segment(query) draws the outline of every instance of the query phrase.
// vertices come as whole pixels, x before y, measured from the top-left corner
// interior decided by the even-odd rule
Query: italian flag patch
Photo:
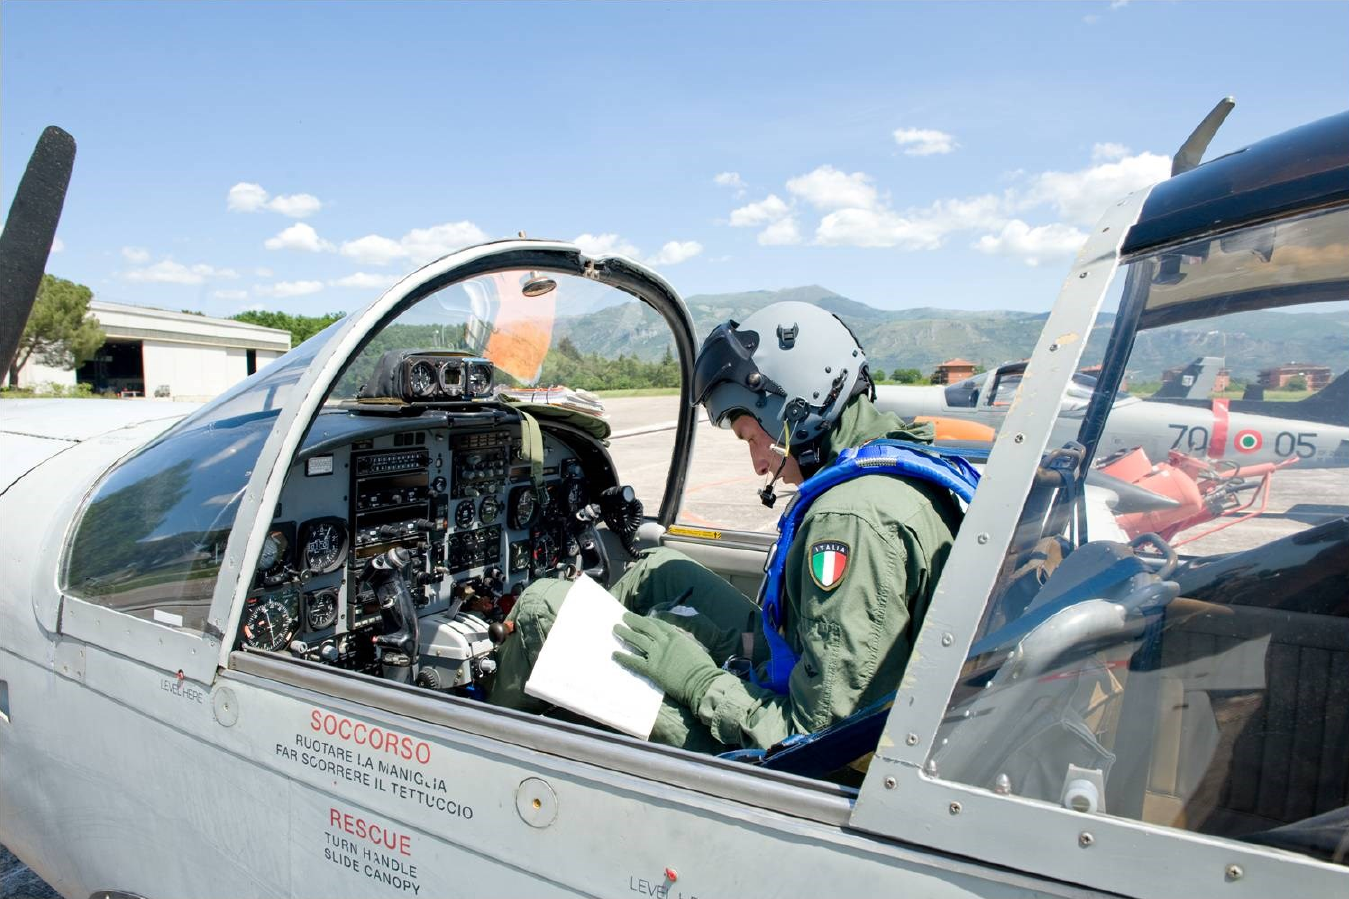
[[[835,541],[827,541],[814,544],[810,552],[810,562],[812,578],[817,585],[826,591],[834,589],[842,580],[847,569],[850,550],[847,544]]]

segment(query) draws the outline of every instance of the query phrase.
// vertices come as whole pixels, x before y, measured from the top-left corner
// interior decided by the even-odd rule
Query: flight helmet
[[[705,340],[695,363],[693,383],[694,401],[704,406],[713,425],[728,429],[738,413],[753,415],[766,432],[801,461],[817,462],[819,439],[830,430],[853,395],[873,390],[864,352],[849,328],[835,315],[809,303],[790,301],[770,305],[751,314],[741,323],[732,320],[715,327]]]

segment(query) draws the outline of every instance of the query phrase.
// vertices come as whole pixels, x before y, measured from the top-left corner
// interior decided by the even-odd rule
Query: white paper
[[[649,739],[664,692],[647,679],[630,671],[612,659],[614,651],[629,651],[627,645],[612,633],[615,625],[620,623],[625,609],[609,592],[584,574],[574,581],[547,637],[524,689],[527,694],[542,699],[641,739]]]

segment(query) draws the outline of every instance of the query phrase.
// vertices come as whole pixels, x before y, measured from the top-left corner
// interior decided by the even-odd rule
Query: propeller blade
[[[49,126],[42,133],[14,196],[0,240],[0,377],[7,374],[17,351],[19,341],[37,294],[54,238],[72,171],[76,147],[72,136],[56,126]]]

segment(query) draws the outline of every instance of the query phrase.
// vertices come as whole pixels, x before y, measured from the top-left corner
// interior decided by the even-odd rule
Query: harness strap
[[[751,670],[752,682],[781,694],[787,693],[790,674],[799,658],[781,632],[783,589],[787,555],[806,511],[819,496],[836,485],[860,476],[881,474],[918,480],[945,488],[968,504],[972,499],[980,476],[964,458],[945,455],[910,443],[887,439],[880,439],[842,452],[833,463],[804,482],[793,501],[784,511],[778,523],[779,536],[769,554],[759,598],[762,611],[762,627],[770,652],[764,677]]]

